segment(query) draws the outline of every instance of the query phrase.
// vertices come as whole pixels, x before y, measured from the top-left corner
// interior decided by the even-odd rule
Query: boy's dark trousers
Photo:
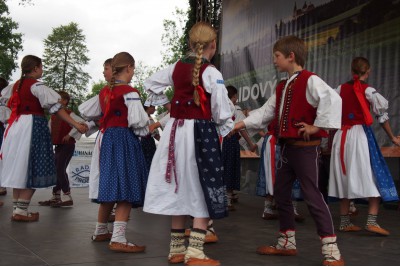
[[[277,168],[277,175],[274,187],[274,195],[279,213],[280,227],[280,231],[295,230],[295,220],[291,196],[292,190],[292,186],[296,178],[299,180],[304,198],[309,209],[311,215],[316,223],[318,235],[322,237],[333,235],[334,231],[331,214],[322,194],[321,193],[318,186],[319,158],[319,145],[305,146],[299,146],[283,144],[281,151],[281,158]]]
[[[65,193],[69,193],[70,191],[70,185],[67,173],[66,174],[66,169],[73,155],[75,147],[75,144],[60,144],[55,146],[55,158],[57,177],[57,184],[53,189],[53,193],[57,193],[55,192],[62,190],[64,194]]]

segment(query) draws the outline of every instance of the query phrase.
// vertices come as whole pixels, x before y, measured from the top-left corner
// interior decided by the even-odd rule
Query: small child
[[[79,140],[82,135],[64,121],[60,119],[55,115],[52,115],[49,122],[52,142],[55,147],[55,159],[57,175],[57,185],[52,190],[53,197],[49,200],[43,201],[39,201],[39,205],[43,206],[60,207],[73,206],[73,200],[71,194],[69,179],[66,169],[73,155],[75,148],[75,140]],[[82,122],[83,120],[72,111],[67,108],[70,100],[70,95],[64,91],[58,92],[61,97],[60,102],[67,113],[76,121]],[[61,190],[63,194],[61,197]]]
[[[14,84],[7,87],[2,93],[1,101],[9,99],[8,104],[12,112],[8,121],[8,125],[5,133],[0,155],[0,169],[1,185],[13,188],[13,204],[14,208],[12,218],[13,221],[31,222],[39,220],[39,212],[29,212],[28,208],[36,188],[45,188],[56,184],[56,173],[53,150],[48,123],[45,116],[44,109],[48,109],[51,114],[55,114],[77,129],[82,133],[87,132],[87,126],[79,123],[70,117],[59,102],[61,96],[53,90],[37,80],[42,77],[43,69],[41,58],[31,55],[27,55],[22,59],[21,66],[21,78]]]
[[[275,92],[262,107],[251,113],[249,117],[235,125],[234,129],[238,130],[246,127],[259,129],[266,127],[273,119],[274,131],[281,146],[281,154],[279,166],[276,174],[277,178],[274,187],[274,194],[279,214],[280,230],[277,244],[272,246],[262,246],[257,249],[258,254],[275,255],[297,255],[297,250],[295,236],[295,223],[293,207],[291,199],[292,195],[292,187],[296,178],[299,180],[304,198],[308,206],[311,215],[316,223],[318,234],[322,242],[323,265],[343,265],[344,261],[337,245],[330,212],[318,187],[318,172],[316,163],[319,157],[319,147],[322,137],[327,135],[322,129],[339,128],[341,124],[341,99],[326,83],[315,74],[304,69],[305,61],[307,57],[307,49],[304,41],[294,36],[287,36],[278,40],[273,46],[274,63],[278,70],[289,74],[289,79],[282,81],[278,84]]]
[[[365,82],[370,74],[370,63],[365,57],[357,57],[352,60],[351,71],[354,79],[339,86],[336,91],[341,95],[343,103],[342,110],[342,128],[336,132],[333,142],[332,153],[330,168],[329,196],[340,198],[340,231],[349,232],[360,231],[361,227],[352,224],[350,220],[349,211],[350,199],[368,198],[369,203],[368,216],[365,229],[370,232],[385,236],[389,235],[389,231],[380,227],[377,221],[379,206],[381,201],[398,201],[398,195],[391,175],[377,143],[371,127],[373,120],[370,110],[371,107],[380,125],[385,131],[393,144],[400,146],[400,138],[395,136],[392,132],[387,111],[389,102],[373,88]]]
[[[238,133],[232,135],[224,136],[222,144],[222,159],[224,168],[223,177],[227,188],[228,210],[233,212],[235,209],[233,203],[235,196],[234,190],[240,191],[241,164],[240,163],[240,147],[239,140],[242,136],[244,138],[250,147],[250,149],[253,153],[257,148],[257,145],[253,143],[245,128]],[[230,85],[226,87],[228,91],[228,96],[232,103],[235,107],[235,111],[231,120],[238,121],[244,120],[245,116],[241,110],[240,106],[237,105],[238,93],[237,89],[234,86]]]
[[[100,204],[99,212],[95,232],[92,238],[95,241],[106,241],[110,240],[109,249],[115,251],[133,253],[145,251],[145,247],[127,241],[126,234],[127,221],[132,207],[139,207],[143,205],[148,172],[138,136],[144,136],[148,134],[148,117],[142,106],[138,91],[129,85],[134,73],[135,60],[128,52],[121,52],[114,56],[111,64],[112,68],[112,77],[109,85],[105,86],[98,95],[81,104],[79,110],[84,118],[92,120],[100,119],[100,128],[102,133],[96,140],[95,148],[97,155],[93,160],[99,159],[98,169],[93,169],[94,180],[98,182],[97,187],[91,188],[89,196],[96,199]],[[117,203],[112,236],[108,231],[107,224],[108,217],[115,203]]]

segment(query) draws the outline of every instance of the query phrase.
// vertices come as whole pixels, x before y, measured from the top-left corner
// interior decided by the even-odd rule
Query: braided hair
[[[199,79],[200,70],[202,63],[203,50],[208,47],[209,44],[217,38],[217,34],[215,30],[209,23],[205,22],[199,22],[194,25],[189,32],[189,42],[190,46],[194,51],[196,56],[192,74],[192,85],[196,88],[199,84]],[[199,94],[198,94],[197,90],[194,90],[193,97],[195,102],[197,106],[200,106]]]

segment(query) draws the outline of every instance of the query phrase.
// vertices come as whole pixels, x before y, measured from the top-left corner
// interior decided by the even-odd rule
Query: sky
[[[32,4],[24,5],[19,5],[19,0],[7,0],[11,18],[20,25],[16,32],[23,33],[23,49],[18,56],[18,67],[24,55],[32,54],[43,58],[44,46],[43,40],[47,38],[54,28],[67,25],[71,22],[76,22],[86,37],[86,44],[89,51],[88,56],[91,60],[84,69],[92,77],[88,85],[89,90],[93,83],[104,79],[102,74],[104,61],[119,52],[124,51],[128,52],[134,57],[136,62],[140,61],[149,66],[159,66],[162,59],[161,52],[163,48],[161,41],[161,36],[164,31],[163,20],[168,19],[173,20],[173,14],[176,8],[188,10],[188,0],[31,0]],[[19,78],[20,72],[19,67],[12,75],[12,82]]]

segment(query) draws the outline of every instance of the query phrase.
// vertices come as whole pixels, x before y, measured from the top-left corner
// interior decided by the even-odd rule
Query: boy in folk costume
[[[322,195],[318,188],[318,169],[319,145],[321,141],[321,137],[326,136],[326,132],[321,129],[333,129],[340,128],[341,124],[341,99],[328,85],[315,74],[303,69],[307,55],[307,49],[304,41],[294,36],[287,36],[277,41],[273,47],[274,63],[278,70],[289,74],[289,79],[280,82],[277,86],[276,91],[261,108],[253,112],[249,117],[235,125],[235,131],[244,128],[256,128],[265,127],[270,121],[275,120],[275,134],[281,146],[281,163],[277,170],[274,188],[274,194],[278,209],[280,224],[280,230],[277,244],[272,246],[262,246],[257,249],[258,254],[273,255],[297,255],[295,235],[295,220],[291,196],[293,184],[296,178],[299,180],[304,199],[308,206],[310,213],[317,225],[317,231],[322,243],[323,265],[343,265],[344,261],[337,246],[331,215]]]
[[[52,190],[53,197],[49,200],[43,201],[39,201],[39,205],[56,207],[73,206],[73,201],[70,190],[70,185],[68,175],[66,169],[71,159],[75,149],[75,140],[79,140],[82,135],[64,121],[60,119],[55,115],[52,115],[49,122],[52,142],[55,147],[55,158],[57,174],[57,185]],[[84,121],[73,112],[67,108],[70,100],[70,95],[64,91],[58,92],[61,97],[60,103],[61,103],[67,113],[75,120],[81,122]],[[61,190],[63,194],[61,197]]]
[[[353,80],[339,86],[337,91],[343,99],[342,116],[342,128],[336,132],[333,142],[330,170],[329,196],[341,198],[340,209],[340,231],[348,232],[353,231],[360,231],[361,227],[352,224],[349,215],[349,203],[351,199],[368,198],[369,203],[366,230],[377,234],[386,236],[390,233],[381,227],[377,222],[378,211],[381,200],[386,201],[398,201],[398,196],[392,177],[380,150],[370,125],[374,122],[370,112],[371,107],[377,119],[393,144],[400,146],[400,139],[392,133],[387,112],[389,102],[373,88],[365,82],[370,72],[370,65],[367,59],[362,57],[353,58],[351,66]]]
[[[169,67],[154,74],[145,81],[145,88],[153,94],[160,94],[170,85],[174,85],[174,96],[171,102],[171,118],[164,129],[159,145],[153,159],[157,164],[151,164],[144,207],[145,212],[172,216],[172,223],[170,249],[168,259],[169,263],[179,263],[183,262],[187,265],[220,265],[219,261],[208,258],[203,251],[206,232],[209,219],[223,218],[227,215],[226,198],[226,192],[222,177],[222,168],[221,153],[217,126],[222,136],[227,135],[233,127],[232,115],[233,108],[227,94],[222,75],[210,62],[216,51],[216,32],[208,23],[200,22],[195,24],[189,32],[190,46],[193,52]],[[185,221],[189,215],[194,217],[189,239],[189,247],[185,248]]]
[[[61,97],[56,92],[36,79],[41,78],[43,71],[41,59],[32,55],[28,55],[23,58],[21,65],[21,79],[14,84],[4,89],[0,102],[8,98],[8,105],[12,111],[8,123],[0,153],[0,169],[1,185],[13,188],[13,200],[14,208],[12,218],[13,221],[31,222],[39,220],[39,212],[28,212],[29,205],[36,188],[44,188],[56,185],[56,173],[54,161],[54,155],[47,121],[44,113],[44,109],[48,109],[51,114],[55,114],[77,129],[82,133],[87,132],[87,126],[79,123],[70,117],[59,102]]]

